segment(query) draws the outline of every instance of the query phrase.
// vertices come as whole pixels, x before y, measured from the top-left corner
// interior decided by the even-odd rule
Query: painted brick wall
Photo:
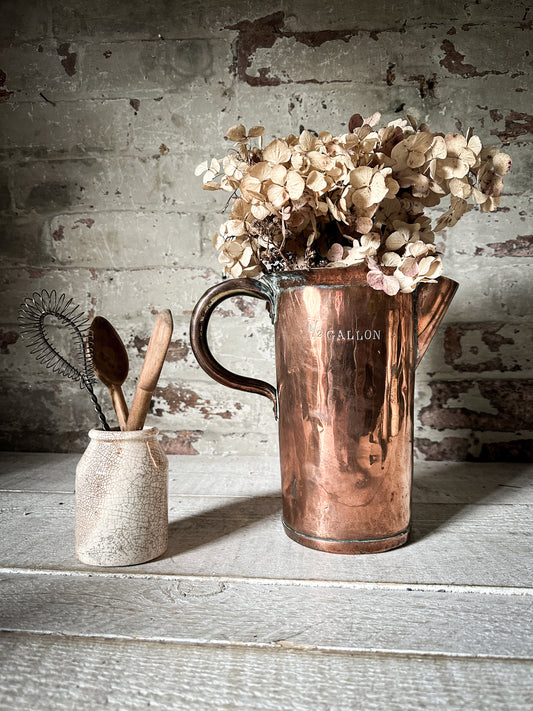
[[[26,295],[44,288],[67,292],[89,312],[110,318],[127,344],[132,372],[124,390],[130,401],[156,312],[170,306],[175,318],[175,335],[148,421],[161,429],[169,453],[272,453],[278,447],[271,407],[265,399],[228,390],[210,381],[196,365],[188,341],[188,321],[195,302],[221,275],[209,238],[222,219],[223,195],[203,192],[192,170],[202,159],[225,153],[225,129],[237,122],[265,125],[267,136],[298,132],[300,127],[342,133],[351,114],[381,112],[387,121],[409,113],[445,132],[473,126],[484,142],[502,145],[514,160],[500,209],[490,216],[472,212],[439,240],[445,255],[445,272],[462,285],[441,329],[417,373],[416,446],[418,457],[436,459],[528,460],[532,458],[533,400],[532,338],[533,242],[531,223],[532,128],[530,84],[533,11],[524,1],[408,0],[366,2],[295,0],[255,1],[78,0],[2,1],[0,8],[0,209],[2,246],[0,336],[2,447],[35,450],[82,450],[94,419],[88,399],[71,383],[53,376],[32,360],[18,336],[17,308]],[[238,298],[219,310],[212,327],[213,350],[229,368],[273,380],[273,333],[263,305]],[[98,391],[109,411],[106,392]]]

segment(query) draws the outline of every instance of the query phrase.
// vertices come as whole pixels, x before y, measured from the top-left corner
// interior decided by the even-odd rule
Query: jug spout
[[[436,283],[423,283],[418,286],[416,293],[417,332],[418,346],[418,355],[416,366],[418,366],[437,330],[453,298],[458,287],[458,283],[446,277],[440,277]]]

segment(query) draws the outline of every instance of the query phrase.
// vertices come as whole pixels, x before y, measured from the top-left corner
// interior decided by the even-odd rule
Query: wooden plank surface
[[[106,709],[124,711],[141,709],[199,711],[223,710],[302,711],[404,711],[408,709],[462,709],[470,711],[529,711],[533,700],[530,665],[526,662],[432,657],[320,653],[298,650],[222,646],[205,647],[169,643],[14,634],[0,637],[4,655],[0,660],[0,698],[4,700],[4,708],[61,711]]]
[[[142,708],[227,709],[388,709],[530,709],[532,704],[531,541],[532,465],[481,465],[416,462],[411,544],[397,550],[374,556],[338,556],[309,550],[288,539],[282,531],[279,465],[276,457],[170,457],[169,549],[158,561],[122,569],[95,569],[78,563],[74,555],[74,471],[80,455],[0,454],[0,640],[0,709]]]
[[[172,579],[168,577],[133,578],[123,575],[22,575],[0,574],[0,629],[85,636],[117,637],[189,643],[267,646],[278,644],[297,648],[344,651],[533,659],[533,631],[528,617],[533,601],[531,595],[521,594],[478,595],[466,592],[417,591],[391,587],[346,585],[334,586],[324,584],[210,579]]]
[[[502,463],[428,462],[415,462],[413,497],[414,503],[495,503],[500,504],[533,503],[533,481],[531,475],[531,465]],[[169,455],[169,490],[171,494],[208,496],[254,496],[280,492],[280,472],[278,456],[230,456],[226,457]],[[0,453],[0,491],[51,491],[73,493],[76,465],[80,458],[80,454]]]
[[[386,582],[438,585],[480,585],[521,587],[531,585],[531,566],[526,564],[531,547],[527,536],[530,506],[522,504],[513,506],[441,504],[418,504],[414,507],[412,540],[409,545],[384,554],[369,556],[339,556],[311,550],[292,541],[284,534],[280,520],[281,500],[273,491],[271,496],[232,497],[171,496],[169,504],[170,522],[168,551],[158,560],[128,569],[131,575],[148,573],[187,575],[210,575],[281,579],[311,579]],[[72,494],[24,493],[4,493],[1,500],[0,537],[6,543],[0,550],[0,567],[66,571],[91,569],[76,560],[74,553],[74,498]]]

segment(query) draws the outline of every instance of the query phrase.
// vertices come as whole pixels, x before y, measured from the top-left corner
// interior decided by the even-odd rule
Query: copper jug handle
[[[255,297],[269,302],[272,308],[272,303],[270,295],[256,280],[249,278],[239,278],[225,281],[208,289],[200,299],[193,310],[190,326],[190,339],[193,352],[199,364],[206,373],[216,381],[228,387],[247,392],[257,393],[266,397],[273,402],[275,415],[277,420],[277,392],[275,387],[265,381],[233,373],[221,365],[212,354],[207,341],[207,332],[209,320],[215,308],[223,301],[231,297],[239,295]]]

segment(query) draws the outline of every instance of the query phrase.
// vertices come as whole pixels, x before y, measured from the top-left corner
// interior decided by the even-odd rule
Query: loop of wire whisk
[[[108,430],[109,426],[94,393],[93,386],[96,380],[92,365],[92,340],[88,337],[89,323],[87,318],[78,306],[64,294],[58,296],[55,290],[49,292],[45,289],[40,292],[34,292],[31,297],[26,298],[19,311],[19,324],[22,337],[27,341],[26,345],[37,360],[53,372],[80,383],[80,387],[87,389],[91,397],[93,404],[104,429]],[[53,317],[61,325],[68,329],[75,348],[75,364],[71,363],[57,348],[50,335],[46,317]]]

